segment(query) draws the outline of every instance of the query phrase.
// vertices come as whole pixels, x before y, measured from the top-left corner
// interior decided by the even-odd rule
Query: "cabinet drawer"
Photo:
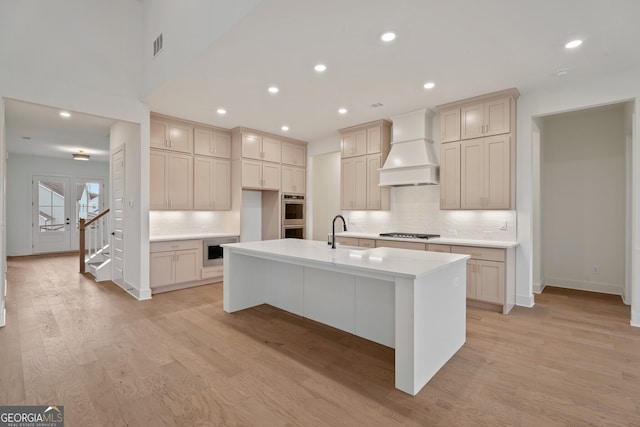
[[[358,245],[358,240],[357,238],[345,237],[336,237],[336,243],[340,245],[357,247]]]
[[[376,247],[376,240],[374,239],[358,239],[358,245],[359,247],[374,248]]]
[[[172,251],[190,249],[198,249],[202,247],[202,240],[181,240],[179,241],[151,242],[150,246],[150,253]]]
[[[385,247],[406,249],[426,251],[426,244],[422,243],[412,242],[404,242],[388,240],[376,240],[376,247]]]
[[[468,246],[451,246],[451,253],[462,254],[470,255],[472,259],[477,259],[493,261],[505,262],[505,250],[497,248],[474,247]]]
[[[427,244],[427,251],[439,252],[450,253],[451,251],[451,247],[450,245],[438,244]]]

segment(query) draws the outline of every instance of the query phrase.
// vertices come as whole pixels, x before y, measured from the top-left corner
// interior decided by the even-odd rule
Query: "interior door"
[[[112,237],[111,241],[112,249],[112,257],[111,261],[112,275],[111,280],[121,286],[124,286],[124,211],[125,189],[125,153],[124,147],[112,154],[111,165],[112,169],[111,198]]]
[[[33,231],[33,253],[71,251],[70,243],[71,239],[70,227],[71,213],[71,205],[69,201],[69,178],[38,176],[34,176],[32,180],[33,190],[33,219],[32,223]]]

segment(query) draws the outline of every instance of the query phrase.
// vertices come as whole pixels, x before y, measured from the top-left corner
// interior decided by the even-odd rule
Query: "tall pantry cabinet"
[[[519,95],[518,90],[514,88],[469,99],[438,106],[440,112],[441,144],[440,191],[440,209],[515,209],[515,202],[516,102]]]

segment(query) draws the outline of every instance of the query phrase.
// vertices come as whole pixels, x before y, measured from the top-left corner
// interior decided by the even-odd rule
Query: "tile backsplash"
[[[150,227],[150,235],[154,236],[163,235],[180,234],[201,233],[220,233],[225,232],[225,212],[205,211],[149,211]]]
[[[343,213],[348,222],[349,231],[374,233],[383,232],[396,232],[429,233],[439,234],[445,237],[455,237],[469,239],[512,241],[516,241],[516,211],[505,211],[473,210],[457,211],[439,210],[439,185],[433,185],[421,186],[393,187],[391,191],[391,207],[389,211],[344,211]]]

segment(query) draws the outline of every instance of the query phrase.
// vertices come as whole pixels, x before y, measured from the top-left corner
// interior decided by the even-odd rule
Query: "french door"
[[[103,181],[99,179],[67,177],[34,176],[32,180],[33,190],[33,228],[33,253],[39,253],[62,252],[78,250],[79,228],[79,218],[89,220],[101,212],[104,208]]]

